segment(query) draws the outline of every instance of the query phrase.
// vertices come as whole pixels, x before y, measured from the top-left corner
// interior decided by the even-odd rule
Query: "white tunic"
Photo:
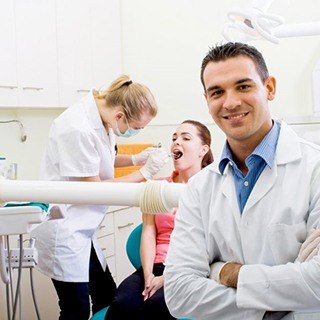
[[[115,137],[112,130],[107,133],[102,123],[92,92],[90,92],[86,97],[66,110],[53,122],[50,132],[49,141],[42,164],[40,176],[41,180],[60,180],[67,181],[76,180],[80,177],[99,176],[102,180],[114,177],[115,145]],[[91,247],[91,241],[93,241],[101,265],[105,268],[106,264],[102,251],[97,245],[94,234],[102,221],[107,210],[107,205],[68,205],[60,204],[59,206],[65,217],[64,219],[46,221],[34,229],[31,235],[37,238],[36,245],[39,255],[38,270],[48,276],[59,281],[76,282],[88,282],[89,276],[89,263]]]
[[[307,231],[314,227],[320,228],[320,147],[299,138],[286,124],[282,123],[274,164],[271,169],[267,166],[262,173],[250,195],[241,216],[239,209],[231,166],[227,166],[223,174],[218,171],[218,161],[204,169],[189,180],[187,191],[182,196],[178,211],[166,261],[165,276],[165,296],[170,311],[175,318],[183,316],[194,319],[245,320],[261,320],[266,310],[310,311],[320,310],[320,258],[319,254],[308,262],[302,263],[293,263],[298,254],[301,244],[306,238]],[[210,264],[216,261],[237,261],[244,265],[240,270],[237,289],[228,288],[208,278]],[[292,319],[294,313],[290,313],[284,319]]]

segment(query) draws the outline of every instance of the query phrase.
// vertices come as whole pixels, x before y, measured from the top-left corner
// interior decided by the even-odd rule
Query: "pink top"
[[[174,227],[174,222],[175,216],[177,209],[173,209],[170,214],[159,214],[155,215],[156,234],[156,255],[153,263],[163,263],[166,257],[170,241],[170,237]],[[171,177],[166,178],[167,181],[172,182],[174,178],[178,175],[178,171],[174,171]]]

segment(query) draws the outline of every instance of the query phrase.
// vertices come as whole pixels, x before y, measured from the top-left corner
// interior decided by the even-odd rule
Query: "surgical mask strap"
[[[123,134],[120,130],[118,124],[118,120],[116,120],[116,127],[117,134],[119,137],[128,138],[133,136],[139,133],[140,131],[140,129],[135,129],[131,128],[129,124],[126,116],[125,115],[126,119],[127,129]]]

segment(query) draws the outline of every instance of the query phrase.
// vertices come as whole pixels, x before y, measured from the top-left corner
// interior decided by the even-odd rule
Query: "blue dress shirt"
[[[242,213],[246,203],[255,184],[263,170],[268,165],[270,169],[273,165],[281,124],[278,122],[274,121],[272,129],[269,132],[251,154],[246,158],[245,163],[248,169],[246,176],[243,175],[236,164],[233,160],[231,151],[227,142],[225,144],[219,164],[219,170],[222,175],[228,163],[231,165],[232,169],[240,212]]]

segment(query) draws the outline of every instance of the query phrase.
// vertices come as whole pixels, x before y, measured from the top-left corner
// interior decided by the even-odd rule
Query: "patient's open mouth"
[[[180,151],[176,151],[178,150],[174,151],[173,152],[173,158],[176,160],[182,157],[183,153]]]

